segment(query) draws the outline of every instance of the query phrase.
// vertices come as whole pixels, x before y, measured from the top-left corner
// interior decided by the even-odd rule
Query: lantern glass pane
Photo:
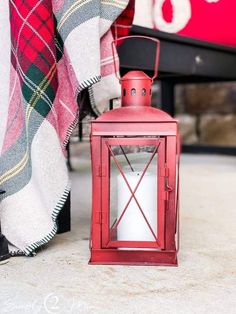
[[[158,181],[158,156],[157,147],[153,145],[148,146],[138,145],[124,145],[120,146],[110,146],[110,212],[110,241],[156,241],[157,235],[158,191],[157,183]]]

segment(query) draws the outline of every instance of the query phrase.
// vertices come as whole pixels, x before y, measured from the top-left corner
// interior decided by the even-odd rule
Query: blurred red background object
[[[224,1],[226,0],[153,0],[153,20],[154,28],[159,30],[194,38],[225,45],[236,46],[236,20],[235,16],[236,12],[236,1],[232,0]]]

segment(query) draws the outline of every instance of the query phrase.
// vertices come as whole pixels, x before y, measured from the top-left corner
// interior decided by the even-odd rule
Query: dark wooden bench
[[[175,113],[175,84],[181,84],[200,83],[236,81],[236,48],[210,43],[173,34],[166,33],[139,26],[133,26],[130,35],[139,35],[153,37],[159,39],[161,44],[159,70],[159,79],[161,83],[161,97],[162,109],[173,116]],[[121,71],[124,72],[137,68],[148,72],[152,70],[155,50],[155,45],[153,42],[141,39],[126,40],[120,47],[119,52]],[[225,154],[236,155],[236,147],[227,147],[195,144],[197,145],[183,145],[183,152],[200,153],[221,153]]]

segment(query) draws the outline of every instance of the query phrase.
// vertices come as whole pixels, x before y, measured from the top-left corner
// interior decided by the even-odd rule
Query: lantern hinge
[[[102,166],[103,165],[99,165],[97,171],[97,176],[100,177],[104,177],[105,176],[105,172]]]
[[[169,191],[165,191],[164,194],[164,199],[165,201],[169,201]]]
[[[97,224],[105,223],[107,219],[107,214],[105,213],[100,212],[96,212],[95,221],[96,225]]]
[[[101,223],[102,213],[100,212],[96,212],[95,217],[95,222],[96,224],[100,224]]]
[[[161,170],[161,177],[165,177],[168,178],[169,176],[169,169],[165,163],[164,169],[163,167]]]

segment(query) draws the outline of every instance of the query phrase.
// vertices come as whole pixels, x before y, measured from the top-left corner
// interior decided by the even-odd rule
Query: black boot
[[[10,257],[10,255],[8,247],[8,243],[4,235],[1,234],[1,227],[0,230],[0,264],[3,264],[7,262]],[[0,190],[0,194],[4,194],[5,192],[6,191]]]
[[[11,256],[9,252],[8,246],[8,242],[5,237],[4,235],[0,234],[0,265],[3,264],[5,264]]]

